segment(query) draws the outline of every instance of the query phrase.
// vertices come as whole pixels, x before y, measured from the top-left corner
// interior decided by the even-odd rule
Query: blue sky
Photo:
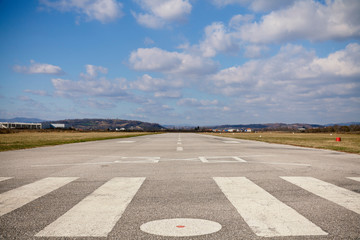
[[[360,121],[360,0],[328,0],[324,1],[306,0],[134,0],[1,0],[0,5],[0,118],[33,117],[49,120],[76,118],[110,118],[129,119],[169,124],[187,124],[200,125],[283,122],[288,123],[302,122],[322,124],[340,122]]]

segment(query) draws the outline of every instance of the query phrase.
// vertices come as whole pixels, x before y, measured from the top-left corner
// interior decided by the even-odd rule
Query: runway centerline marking
[[[105,183],[63,215],[39,232],[36,236],[41,237],[106,237],[121,217],[123,213],[143,183],[146,178],[126,178],[116,177]]]
[[[176,151],[183,151],[183,147],[177,147]]]

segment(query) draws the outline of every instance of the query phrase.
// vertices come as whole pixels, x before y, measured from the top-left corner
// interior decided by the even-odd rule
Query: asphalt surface
[[[0,153],[0,239],[276,239],[360,239],[360,155],[297,147],[186,133],[168,133],[165,134],[46,147]],[[157,235],[166,233],[169,228],[169,236]],[[193,219],[195,222],[185,220],[181,223],[181,219]],[[221,229],[211,229],[221,224]],[[176,224],[170,227],[165,224]]]

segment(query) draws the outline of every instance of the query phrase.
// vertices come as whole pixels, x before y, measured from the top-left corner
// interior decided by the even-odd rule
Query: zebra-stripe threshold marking
[[[274,197],[269,193],[251,181],[244,177],[215,177],[214,180],[226,196],[255,234],[262,237],[291,236],[325,235],[328,235],[322,229],[291,208]]]
[[[121,217],[126,208],[133,198],[146,178],[124,178],[118,177],[112,179],[101,186],[58,219],[39,232],[36,236],[41,237],[106,237]]]

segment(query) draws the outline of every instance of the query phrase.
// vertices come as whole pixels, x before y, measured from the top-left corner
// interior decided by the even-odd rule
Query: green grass
[[[83,142],[101,140],[123,138],[153,134],[157,133],[143,132],[79,132],[71,131],[59,132],[55,131],[51,132],[47,131],[21,131],[16,133],[0,134],[0,151],[14,150],[46,146]]]
[[[344,152],[360,154],[360,134],[356,133],[347,134],[343,133],[297,133],[271,132],[259,132],[257,133],[210,133],[212,135],[242,139],[259,141],[271,143],[286,144],[290,145],[306,147],[315,148],[326,149]],[[341,142],[336,142],[336,137],[341,137]]]

